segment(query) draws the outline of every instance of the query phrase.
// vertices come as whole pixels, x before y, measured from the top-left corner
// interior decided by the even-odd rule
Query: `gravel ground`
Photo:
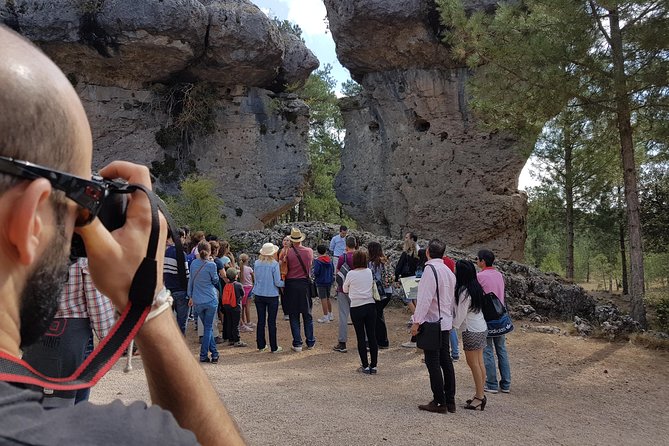
[[[512,369],[512,389],[510,394],[488,395],[488,404],[483,412],[463,410],[464,401],[473,395],[473,381],[463,356],[455,365],[458,413],[443,415],[419,411],[416,406],[431,400],[428,377],[419,351],[399,347],[408,337],[405,325],[408,315],[400,308],[387,308],[386,314],[392,348],[380,352],[378,374],[373,377],[355,372],[359,364],[353,328],[349,326],[349,352],[344,354],[332,351],[337,338],[337,323],[316,324],[316,349],[299,353],[290,352],[290,331],[287,321],[278,320],[279,343],[285,350],[282,354],[257,353],[254,333],[241,334],[249,348],[222,347],[220,364],[204,366],[216,389],[239,424],[251,445],[343,445],[347,444],[390,445],[426,444],[441,445],[453,442],[478,445],[527,444],[602,445],[669,444],[669,411],[665,408],[669,398],[669,354],[650,351],[631,345],[517,330],[506,338]],[[103,403],[118,399],[127,402],[137,400],[150,401],[140,359],[132,361],[136,369],[125,375],[122,371],[126,359],[121,360],[92,391],[91,402]],[[196,333],[189,327],[187,339],[195,356],[199,350]],[[313,308],[316,318],[321,315],[320,304]]]

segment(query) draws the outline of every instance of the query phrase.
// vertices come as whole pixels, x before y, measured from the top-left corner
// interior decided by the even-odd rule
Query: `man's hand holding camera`
[[[120,228],[109,232],[99,219],[95,219],[92,223],[77,230],[84,240],[88,257],[91,274],[98,289],[110,298],[121,312],[127,304],[131,284],[139,266],[146,255],[152,219],[149,199],[142,191],[136,191],[129,196],[125,224]],[[100,175],[106,178],[123,178],[131,184],[139,184],[151,189],[150,171],[145,167],[122,161],[115,161],[100,171]],[[152,253],[158,262],[155,295],[163,288],[163,279],[162,275],[164,255],[160,242],[156,253]],[[160,241],[165,240],[167,235],[167,224],[165,218],[160,214]],[[153,280],[147,276],[146,280]]]

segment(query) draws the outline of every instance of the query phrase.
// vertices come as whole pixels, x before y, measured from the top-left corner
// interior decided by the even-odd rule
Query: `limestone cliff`
[[[160,189],[173,192],[180,177],[193,172],[205,174],[218,182],[218,192],[224,201],[228,229],[261,228],[264,224],[296,203],[300,196],[309,166],[307,150],[308,108],[293,95],[285,92],[286,87],[301,84],[318,65],[318,61],[299,38],[281,31],[267,16],[248,0],[51,0],[45,1],[13,0],[0,2],[0,20],[36,43],[60,66],[75,86],[88,113],[94,137],[94,167],[99,167],[114,159],[123,159],[150,166]]]
[[[342,155],[342,169],[335,182],[337,196],[347,211],[364,229],[397,237],[403,232],[411,230],[426,238],[437,236],[456,247],[472,250],[485,246],[494,250],[502,258],[519,259],[523,257],[525,234],[526,196],[517,190],[518,178],[526,159],[515,146],[515,140],[508,136],[480,130],[468,106],[465,86],[469,72],[451,59],[448,47],[439,41],[440,26],[434,2],[430,0],[325,0],[330,28],[336,43],[338,57],[364,89],[359,97],[344,99],[341,106],[346,127],[345,148]],[[495,1],[464,0],[469,9],[494,9]]]

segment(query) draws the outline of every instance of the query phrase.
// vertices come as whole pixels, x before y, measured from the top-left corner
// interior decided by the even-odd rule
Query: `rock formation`
[[[309,166],[307,150],[308,108],[294,95],[285,92],[286,86],[300,85],[318,65],[318,61],[299,38],[281,31],[267,16],[248,0],[141,0],[13,0],[0,3],[0,20],[36,43],[61,67],[75,86],[88,113],[94,137],[94,167],[99,167],[114,159],[123,159],[150,166],[160,189],[173,193],[179,179],[187,173],[200,173],[212,178],[219,186],[217,191],[224,200],[228,229],[259,228],[295,204],[300,197]]]
[[[439,17],[432,0],[325,0],[330,28],[336,43],[339,60],[363,87],[362,95],[343,100],[341,106],[346,127],[345,147],[342,156],[342,169],[335,182],[337,196],[349,214],[365,229],[395,237],[410,229],[425,238],[436,236],[461,249],[474,250],[485,246],[495,251],[499,257],[520,260],[523,256],[525,234],[526,196],[517,190],[518,178],[526,159],[515,146],[515,140],[507,135],[482,131],[469,110],[465,88],[469,72],[451,59],[448,47],[439,41]],[[497,2],[492,0],[464,0],[465,5],[472,9],[491,9]]]

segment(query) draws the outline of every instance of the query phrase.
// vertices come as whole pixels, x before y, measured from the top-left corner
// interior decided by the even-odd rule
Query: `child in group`
[[[234,255],[231,251],[229,242],[223,239],[220,243],[220,256],[223,261],[224,265],[226,269],[230,267],[236,268],[236,264]]]
[[[238,271],[233,268],[229,268],[226,272],[226,284],[223,291],[222,300],[222,305],[225,316],[225,328],[224,338],[229,339],[229,345],[237,347],[245,347],[248,345],[240,340],[239,328],[239,324],[241,313],[241,304],[244,294],[244,290],[242,284],[237,281],[238,277]]]
[[[334,319],[332,312],[332,304],[330,300],[330,292],[334,277],[334,267],[330,257],[326,255],[327,247],[324,245],[318,245],[317,250],[319,257],[314,261],[313,271],[317,292],[321,302],[324,317],[317,319],[318,323],[328,323]]]
[[[288,270],[288,266],[286,258],[292,246],[292,243],[289,236],[285,236],[282,242],[282,249],[279,251],[278,258],[280,264],[280,268],[281,280],[285,280],[286,275]]]
[[[240,327],[240,331],[245,332],[252,332],[255,325],[250,319],[249,300],[250,294],[254,284],[254,272],[252,267],[248,266],[249,260],[249,256],[243,252],[239,257],[239,277],[244,290],[244,296],[242,300],[242,307]]]

